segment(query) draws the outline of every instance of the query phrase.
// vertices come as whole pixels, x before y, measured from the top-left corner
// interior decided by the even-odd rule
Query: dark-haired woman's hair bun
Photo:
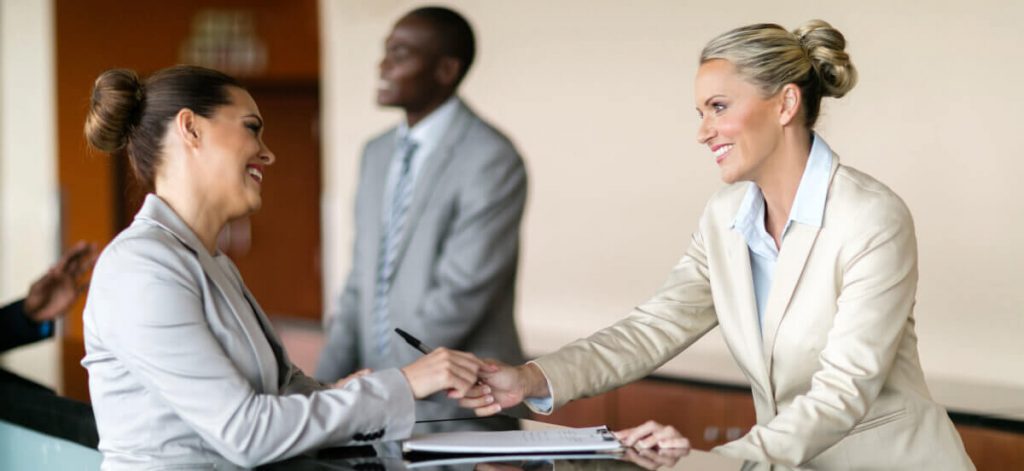
[[[857,74],[848,54],[845,50],[846,41],[842,33],[823,20],[812,20],[807,22],[793,32],[798,38],[820,80],[822,87],[822,96],[842,97],[854,87],[857,81]]]
[[[90,145],[97,149],[110,153],[122,153],[130,138],[132,130],[137,126],[141,116],[145,97],[142,83],[135,71],[124,69],[111,69],[103,73],[96,79],[91,97],[90,109],[85,124],[85,135]]]

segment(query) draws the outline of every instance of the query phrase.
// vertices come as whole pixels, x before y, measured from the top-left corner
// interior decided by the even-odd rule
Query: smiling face
[[[198,118],[198,130],[202,138],[202,153],[195,163],[198,167],[193,174],[197,179],[204,198],[212,204],[213,210],[222,212],[229,219],[237,218],[258,210],[261,205],[261,188],[265,169],[275,161],[275,156],[262,141],[263,120],[255,103],[250,94],[241,88],[229,87],[230,103],[217,108],[211,118]]]
[[[770,171],[777,158],[783,138],[782,100],[781,93],[765,98],[759,88],[740,75],[729,61],[718,59],[704,62],[698,70],[695,85],[695,99],[698,115],[701,121],[697,134],[698,142],[707,146],[716,162],[720,167],[723,181],[730,183],[741,181],[757,181]]]
[[[379,65],[380,78],[377,90],[377,101],[379,105],[398,107],[415,112],[429,107],[450,95],[451,84],[441,76],[439,68],[442,58],[440,40],[435,27],[427,20],[414,16],[406,16],[396,24],[385,42],[385,54]]]

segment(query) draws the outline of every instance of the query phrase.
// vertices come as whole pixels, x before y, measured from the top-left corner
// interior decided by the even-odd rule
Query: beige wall
[[[0,0],[0,304],[25,296],[28,287],[56,258],[58,247],[57,237],[59,222],[57,198],[56,170],[52,0]],[[11,352],[0,358],[0,363],[32,379],[54,387],[58,386],[58,361],[56,341],[49,340]]]
[[[1022,133],[1024,54],[1024,1],[916,2],[723,1],[467,1],[445,1],[466,14],[478,33],[479,57],[462,91],[465,98],[513,138],[527,160],[531,181],[522,266],[519,321],[527,347],[536,353],[608,325],[655,291],[684,248],[707,198],[722,184],[708,151],[695,142],[696,121],[692,95],[697,53],[709,38],[732,27],[765,20],[792,28],[812,17],[824,18],[845,33],[862,81],[846,99],[826,102],[818,129],[845,162],[881,179],[905,199],[917,220],[921,273],[917,311],[921,358],[929,377],[1024,386],[1024,183],[1024,157],[1012,140]],[[323,0],[324,68],[324,258],[326,304],[333,307],[350,259],[352,204],[358,158],[363,141],[400,119],[396,112],[377,110],[372,100],[383,39],[395,19],[419,2],[393,1]],[[694,356],[728,354],[716,332],[696,345]]]

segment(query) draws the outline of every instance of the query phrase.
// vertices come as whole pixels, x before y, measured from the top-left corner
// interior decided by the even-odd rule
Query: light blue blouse
[[[732,229],[744,236],[748,246],[759,325],[763,325],[764,312],[774,277],[774,272],[779,252],[772,237],[765,228],[765,200],[759,187],[754,182],[749,182],[748,190],[733,221]],[[785,236],[792,223],[796,222],[820,228],[823,219],[833,155],[832,151],[826,142],[814,133],[811,151],[795,197],[787,222],[783,230],[782,243],[785,244]]]

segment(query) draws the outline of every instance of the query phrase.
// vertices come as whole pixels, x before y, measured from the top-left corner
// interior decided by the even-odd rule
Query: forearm
[[[556,408],[575,398],[593,396],[643,377],[676,355],[717,325],[701,232],[696,232],[693,237],[690,247],[673,269],[664,284],[651,299],[637,307],[625,318],[585,339],[578,340],[536,360],[549,379]]]
[[[52,321],[37,323],[30,318],[25,311],[23,299],[0,308],[0,320],[2,320],[2,333],[0,333],[0,352],[42,339],[52,335]]]
[[[673,326],[660,327],[640,321],[634,315],[585,339],[578,340],[563,347],[554,353],[540,357],[535,361],[548,378],[554,408],[558,408],[570,401],[583,397],[594,396],[645,377],[716,325],[713,313],[703,315],[704,322],[698,327],[691,330],[677,329]]]

